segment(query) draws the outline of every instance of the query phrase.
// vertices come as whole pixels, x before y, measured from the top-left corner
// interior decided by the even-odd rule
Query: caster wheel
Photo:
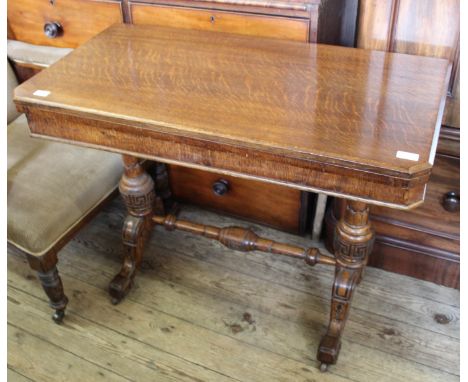
[[[120,303],[121,299],[114,297],[111,298],[111,303],[114,305],[116,305]]]
[[[320,366],[320,371],[324,373],[325,372],[328,370],[328,364],[324,363],[321,363]]]
[[[62,310],[57,310],[52,316],[53,321],[57,324],[61,324],[63,321],[64,315],[65,317],[65,312]]]

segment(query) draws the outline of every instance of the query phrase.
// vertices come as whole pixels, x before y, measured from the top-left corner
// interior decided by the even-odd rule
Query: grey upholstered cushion
[[[8,185],[7,189],[8,211],[7,221],[8,241],[24,251],[34,255],[44,254],[117,187],[122,171],[121,156],[106,152],[53,142],[30,137],[26,117],[22,115],[8,126],[7,144],[8,162]]]
[[[61,48],[29,44],[20,41],[12,40],[7,40],[7,54],[9,59],[16,62],[33,64],[39,66],[48,67],[74,50],[70,48]]]
[[[19,84],[9,62],[7,60],[7,122],[9,123],[18,117],[20,113],[16,109],[16,107],[13,101],[13,94],[14,88]]]

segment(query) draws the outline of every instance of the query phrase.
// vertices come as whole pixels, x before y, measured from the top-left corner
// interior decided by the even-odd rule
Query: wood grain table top
[[[15,101],[28,115],[31,131],[35,134],[127,153],[138,153],[138,141],[130,147],[121,147],[115,142],[111,145],[113,126],[126,126],[142,136],[159,134],[159,138],[171,136],[194,142],[233,148],[238,154],[264,155],[290,161],[290,166],[303,167],[299,163],[312,163],[315,170],[325,172],[332,166],[336,174],[348,171],[356,175],[356,191],[364,179],[373,179],[371,183],[389,183],[396,187],[399,180],[409,182],[400,184],[402,188],[410,189],[427,181],[434,158],[450,71],[448,60],[333,46],[308,44],[270,39],[142,25],[118,24],[103,32],[48,69],[19,86],[15,92]],[[145,150],[141,152],[143,157],[157,157],[201,167],[210,167],[298,186],[304,189],[317,189],[333,194],[351,194],[357,197],[407,207],[421,201],[424,195],[421,186],[412,196],[408,193],[397,198],[380,196],[370,191],[351,192],[333,182],[325,184],[299,176],[271,176],[260,171],[221,166],[208,151],[203,159],[176,153],[169,155]],[[34,110],[91,121],[107,123],[107,140],[86,134],[86,123],[71,133],[63,127],[46,126],[32,115]]]

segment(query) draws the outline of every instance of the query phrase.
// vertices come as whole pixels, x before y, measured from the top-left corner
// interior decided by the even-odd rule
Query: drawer
[[[123,22],[121,1],[104,0],[8,0],[8,21],[10,33],[15,39],[32,44],[75,48],[114,23]],[[56,31],[56,37],[49,38],[45,35],[44,28],[49,23],[49,33],[52,37]],[[61,26],[56,28],[55,23]]]
[[[302,192],[291,188],[257,181],[242,179],[215,173],[172,165],[168,167],[171,190],[176,200],[192,203],[205,207],[271,226],[289,232],[297,233],[304,229],[304,220],[306,216],[307,202],[301,202]]]
[[[460,221],[459,204],[455,196],[449,197],[449,192],[459,196],[460,188],[459,178],[460,174],[459,159],[453,157],[437,155],[430,180],[427,187],[425,202],[419,207],[411,211],[404,211],[392,210],[381,207],[373,207],[371,218],[377,235],[374,250],[369,261],[369,265],[377,267],[455,288],[459,288],[460,256]]]
[[[442,126],[441,129],[438,143],[437,148],[437,152],[438,154],[450,156],[460,158],[460,129],[447,126]]]
[[[309,39],[309,19],[295,18],[267,15],[263,15],[234,12],[215,10],[209,10],[190,8],[183,8],[134,2],[130,2],[130,11],[133,24],[154,24],[163,26],[242,34],[284,39],[307,42]]]
[[[460,170],[459,159],[447,156],[437,155],[429,182],[427,187],[425,200],[422,205],[410,211],[403,211],[381,207],[371,207],[372,218],[377,226],[379,221],[391,224],[400,230],[404,230],[408,232],[415,231],[407,234],[407,240],[416,240],[420,235],[416,233],[418,232],[425,237],[422,244],[429,244],[437,238],[446,239],[458,247],[459,244],[453,242],[459,240],[460,228],[460,223],[459,202],[456,201],[456,196],[450,197],[450,193],[460,196]],[[381,232],[381,234],[389,234],[389,232]],[[428,235],[435,236],[431,240]]]

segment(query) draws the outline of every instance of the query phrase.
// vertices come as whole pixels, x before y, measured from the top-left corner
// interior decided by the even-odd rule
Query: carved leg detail
[[[62,322],[65,314],[65,310],[68,303],[68,299],[64,293],[62,282],[56,267],[57,261],[57,257],[55,252],[50,252],[40,257],[30,255],[26,255],[31,268],[37,271],[38,276],[43,288],[49,299],[49,303],[51,307],[55,312],[52,317],[54,321],[58,324]]]
[[[123,156],[125,171],[119,185],[119,189],[127,208],[129,214],[125,220],[122,233],[124,248],[124,257],[122,266],[120,271],[111,282],[109,286],[109,292],[112,299],[112,303],[116,304],[122,300],[131,288],[136,271],[140,265],[145,243],[150,233],[152,224],[151,220],[155,198],[154,183],[152,179],[143,169],[138,159],[130,156]]]
[[[330,320],[326,335],[322,339],[318,351],[317,357],[321,364],[321,370],[325,372],[327,364],[336,364],[341,345],[341,338],[348,315],[354,290],[359,282],[369,254],[373,248],[374,234],[368,219],[368,208],[365,203],[352,201],[348,201],[345,214],[336,227],[334,242],[336,261],[335,278],[332,293]]]

